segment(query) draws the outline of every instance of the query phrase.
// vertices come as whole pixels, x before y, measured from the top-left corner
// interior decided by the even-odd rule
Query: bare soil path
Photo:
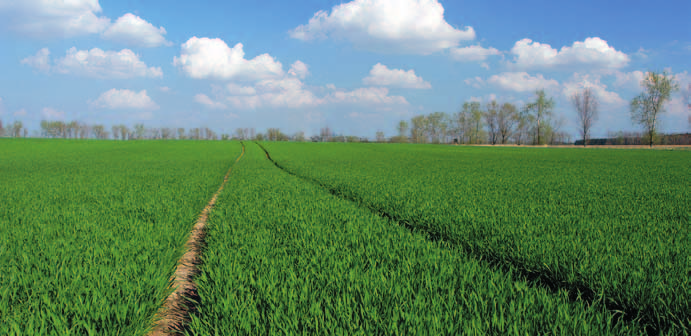
[[[175,272],[172,277],[172,282],[171,286],[175,289],[165,300],[163,305],[157,314],[154,323],[154,327],[152,331],[148,333],[148,336],[159,336],[177,334],[183,331],[184,325],[189,319],[189,315],[193,307],[193,303],[198,300],[196,285],[193,280],[199,271],[197,267],[200,262],[201,249],[203,245],[205,237],[205,229],[209,214],[213,208],[219,195],[229,179],[232,169],[232,165],[225,176],[223,182],[202,211],[190,234],[189,238],[186,244],[186,251],[178,261]],[[235,161],[236,164],[244,155],[245,147],[243,143],[241,153]]]

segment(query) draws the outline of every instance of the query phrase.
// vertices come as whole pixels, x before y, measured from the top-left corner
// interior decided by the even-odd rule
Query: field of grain
[[[203,238],[192,312],[181,321],[183,334],[193,335],[263,335],[284,334],[325,335],[420,334],[449,335],[466,334],[559,335],[689,334],[691,326],[691,172],[689,151],[441,146],[436,145],[181,141],[113,141],[1,140],[0,150],[0,294],[0,335],[144,335],[150,332],[171,289],[170,282],[196,219],[233,168],[209,215]]]

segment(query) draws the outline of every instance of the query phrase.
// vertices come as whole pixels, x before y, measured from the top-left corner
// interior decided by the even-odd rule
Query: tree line
[[[563,130],[564,119],[554,115],[555,101],[542,90],[537,90],[533,101],[519,107],[512,103],[493,100],[485,104],[475,101],[465,102],[457,113],[436,112],[417,116],[408,121],[402,119],[397,126],[397,135],[387,139],[382,131],[376,131],[375,142],[382,142],[483,144],[552,145],[572,143],[571,135]],[[151,128],[139,123],[130,128],[124,124],[114,125],[109,129],[99,124],[92,125],[76,121],[67,122],[42,120],[40,124],[40,137],[52,138],[135,140],[151,139],[170,140],[174,139],[209,140],[308,141],[333,142],[370,142],[367,138],[337,134],[328,127],[323,127],[318,134],[307,139],[302,131],[289,135],[284,133],[278,128],[268,128],[265,133],[257,133],[254,128],[238,128],[232,133],[218,134],[207,127],[197,128]],[[658,134],[660,115],[665,112],[665,104],[679,87],[672,75],[665,73],[647,72],[641,84],[645,90],[630,102],[630,110],[632,121],[643,129],[643,133],[633,136],[617,136],[617,143],[631,143],[651,145],[658,142],[674,144],[688,142],[688,136],[662,136]],[[576,115],[581,139],[576,143],[586,146],[591,138],[591,130],[599,116],[599,98],[591,88],[586,87],[570,96]],[[20,120],[4,126],[0,119],[0,137],[27,137],[28,131]],[[683,93],[691,109],[691,86]],[[611,143],[611,140],[596,139],[595,144]],[[691,125],[691,114],[688,121]]]
[[[409,121],[401,120],[397,126],[398,134],[389,140],[392,142],[477,144],[514,144],[551,145],[572,143],[570,134],[562,130],[564,119],[554,115],[555,102],[552,98],[548,98],[544,90],[537,90],[535,94],[535,100],[519,107],[512,103],[493,100],[483,105],[477,101],[465,102],[459,112],[451,115],[441,112],[415,116]],[[666,73],[647,72],[641,84],[645,90],[630,102],[630,110],[632,121],[643,129],[643,135],[638,137],[638,142],[652,146],[655,142],[676,143],[685,141],[688,137],[659,136],[658,132],[660,115],[665,112],[665,104],[669,101],[671,94],[679,88],[672,75]],[[586,147],[591,137],[591,130],[599,116],[599,99],[592,87],[585,87],[570,97],[576,115],[581,139],[577,142]],[[688,102],[690,110],[689,92],[685,92],[685,98]],[[597,144],[603,143],[602,139],[598,139]],[[691,114],[688,121],[691,125]]]
[[[562,144],[571,142],[571,136],[566,132],[562,131],[563,119],[555,117],[553,112],[555,104],[551,98],[547,98],[545,90],[537,90],[536,95],[536,100],[519,108],[512,103],[493,100],[483,105],[477,101],[465,102],[459,112],[452,114],[441,112],[415,116],[409,121],[401,120],[397,127],[398,135],[391,138],[392,142],[431,143],[486,144]]]

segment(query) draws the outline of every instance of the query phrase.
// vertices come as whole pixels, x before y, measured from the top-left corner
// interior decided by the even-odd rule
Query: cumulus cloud
[[[211,98],[204,94],[196,94],[194,98],[196,102],[197,102],[211,109],[223,109],[227,108],[227,106],[221,102],[215,101],[211,99]]]
[[[14,117],[23,117],[27,115],[27,113],[26,109],[22,108],[22,109],[15,111],[13,114]],[[63,115],[64,117],[64,112]]]
[[[48,48],[43,48],[38,51],[35,55],[27,57],[21,60],[21,64],[25,64],[30,66],[40,71],[46,72],[50,71],[51,67],[50,62],[50,52]]]
[[[388,69],[387,66],[377,63],[371,70],[369,76],[363,79],[363,83],[367,85],[378,86],[386,86],[419,89],[427,89],[431,88],[431,83],[424,81],[421,77],[417,77],[413,69],[407,71],[399,69]]]
[[[247,95],[255,95],[257,90],[253,87],[249,86],[242,86],[235,83],[229,83],[227,86],[227,90],[230,95],[246,96]]]
[[[41,117],[44,119],[49,120],[64,119],[65,115],[65,112],[54,109],[52,108],[46,107],[42,109],[41,113]],[[23,112],[26,113],[26,111]]]
[[[370,87],[368,88],[360,88],[350,91],[345,91],[339,90],[330,94],[327,98],[329,102],[340,103],[363,104],[374,105],[410,105],[405,98],[401,96],[389,96],[389,91],[387,88],[377,87]]]
[[[128,45],[143,47],[157,47],[163,45],[169,46],[173,44],[165,39],[166,30],[162,27],[157,28],[145,20],[131,13],[127,13],[121,17],[102,34],[104,38]]]
[[[627,72],[615,71],[610,74],[615,76],[614,86],[619,88],[623,88],[633,90],[638,90],[642,89],[641,83],[645,76],[644,72],[636,70],[637,71]]]
[[[242,43],[238,43],[231,49],[222,39],[213,39],[192,37],[182,45],[180,57],[174,57],[174,65],[179,66],[189,77],[200,79],[208,78],[213,79],[231,79],[258,80],[272,78],[278,78],[283,76],[282,64],[268,54],[263,54],[246,61]]]
[[[304,63],[299,60],[292,64],[288,74],[299,78],[302,79],[306,78],[309,74],[308,66]]]
[[[607,91],[607,86],[601,83],[599,75],[574,73],[570,81],[564,83],[562,91],[563,95],[568,99],[585,88],[590,88],[601,103],[611,105],[622,106],[626,104],[626,101],[619,96],[616,92]]]
[[[9,28],[29,36],[42,38],[65,37],[70,37],[89,34],[100,33],[110,25],[110,19],[98,15],[102,10],[97,0],[72,0],[66,1],[44,0],[0,0],[0,21]]]
[[[166,93],[170,92],[171,90],[170,88],[166,86],[163,86],[159,88],[160,91]]]
[[[465,62],[478,61],[482,61],[486,60],[488,56],[501,55],[500,51],[492,47],[488,48],[484,48],[477,45],[470,46],[461,48],[452,48],[450,51],[451,57],[455,60]]]
[[[285,78],[281,79],[269,79],[260,81],[253,87],[243,87],[233,84],[228,84],[228,94],[227,101],[237,108],[245,108],[254,109],[262,107],[274,107],[297,108],[309,106],[315,106],[324,102],[313,93],[304,87],[304,84],[298,78]]]
[[[114,51],[104,51],[98,48],[94,48],[90,50],[78,50],[74,47],[67,51],[66,57],[56,60],[55,65],[51,65],[50,54],[49,50],[46,48],[41,49],[36,55],[28,57],[20,62],[31,66],[42,71],[48,71],[52,70],[59,73],[86,77],[116,79],[123,79],[137,77],[149,77],[158,78],[162,77],[162,71],[160,67],[148,67],[144,62],[139,59],[139,56],[129,49],[124,49],[118,52]]]
[[[74,47],[67,51],[66,56],[56,62],[56,68],[58,72],[65,74],[70,74],[88,77],[103,78],[113,78],[120,79],[138,77],[150,77],[159,78],[163,75],[160,67],[148,67],[144,62],[139,59],[139,56],[129,49],[124,49],[118,52],[112,51],[104,51],[98,48],[94,48],[90,50],[78,50]]]
[[[196,101],[205,100],[204,104],[211,106],[219,103],[239,109],[277,108],[301,108],[321,106],[331,104],[357,104],[369,106],[376,108],[382,108],[388,105],[408,105],[407,101],[402,96],[390,96],[388,89],[377,87],[356,89],[351,91],[339,89],[332,85],[322,88],[307,87],[300,79],[293,77],[286,77],[278,79],[268,79],[259,81],[251,86],[242,86],[235,83],[229,83],[222,90],[215,86],[215,91],[218,99],[216,101],[198,96]],[[316,94],[327,89],[328,93]]]
[[[558,81],[551,79],[546,79],[543,75],[539,74],[532,76],[525,72],[505,72],[498,75],[494,75],[485,81],[481,78],[477,77],[465,80],[465,83],[474,87],[479,88],[489,84],[495,87],[505,90],[519,92],[528,92],[543,89],[551,89],[558,88],[560,85]]]
[[[547,44],[542,44],[528,39],[524,39],[517,41],[511,51],[515,56],[513,65],[519,68],[529,69],[540,68],[553,68],[557,69],[561,67],[586,66],[590,68],[603,69],[621,68],[627,65],[630,61],[630,57],[624,53],[613,48],[606,41],[596,37],[586,38],[583,42],[575,41],[571,47],[565,46],[558,50],[553,48]]]
[[[461,40],[474,40],[475,32],[471,26],[461,30],[453,27],[444,20],[444,7],[436,0],[355,0],[350,2],[334,6],[329,13],[325,11],[317,11],[307,24],[301,25],[288,33],[293,38],[303,40],[310,40],[329,37],[346,39],[359,48],[376,51],[404,53],[409,54],[428,54],[457,46]]]
[[[100,95],[98,99],[91,103],[92,106],[99,108],[103,108],[115,110],[129,109],[148,110],[154,110],[160,107],[147,95],[147,91],[145,90],[138,92],[125,89],[120,90],[118,89],[111,89]]]

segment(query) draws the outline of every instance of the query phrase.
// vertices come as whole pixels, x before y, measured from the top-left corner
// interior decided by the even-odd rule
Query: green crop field
[[[241,151],[240,143],[203,142],[121,142],[0,139],[0,282],[0,335],[142,335],[150,326],[154,315],[167,294],[168,282],[191,228],[200,212],[222,181],[224,175]]]
[[[197,217],[221,184],[225,172],[233,170],[209,217],[197,277],[198,300],[183,332],[189,335],[619,335],[688,335],[691,331],[691,151],[468,147],[424,145],[185,141],[117,141],[0,140],[0,321],[0,335],[143,335],[149,332],[169,290],[169,281]]]
[[[511,334],[604,335],[641,334],[634,324],[613,323],[613,315],[596,306],[588,306],[582,302],[570,302],[565,291],[553,293],[544,288],[530,286],[526,281],[516,280],[510,271],[494,270],[486,263],[445,242],[434,242],[350,202],[334,196],[324,189],[281,171],[270,162],[256,145],[248,143],[245,157],[234,168],[234,174],[211,217],[201,274],[198,280],[202,305],[191,326],[191,335],[372,335],[387,334],[458,335]]]
[[[689,333],[691,316],[691,152],[678,151],[524,148],[487,148],[442,146],[315,144],[266,143],[266,147],[274,160],[288,171],[318,184],[343,198],[351,200],[414,230],[443,239],[476,258],[515,268],[527,278],[535,279],[544,286],[562,288],[584,300],[604,304],[611,310],[624,315],[624,319],[639,323],[650,332]]]

